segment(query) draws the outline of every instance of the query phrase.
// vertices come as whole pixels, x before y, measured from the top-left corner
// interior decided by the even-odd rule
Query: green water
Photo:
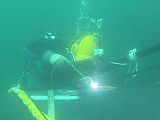
[[[39,39],[45,31],[52,31],[65,36],[64,46],[65,44],[66,46],[70,39],[73,38],[76,28],[76,23],[79,8],[80,0],[0,0],[0,75],[0,106],[2,106],[0,113],[0,120],[31,120],[33,119],[21,102],[16,97],[5,94],[8,88],[16,85],[23,69],[26,58],[24,51],[24,46],[29,42]],[[129,50],[135,48],[139,50],[144,49],[157,44],[160,42],[160,0],[88,0],[90,5],[89,15],[94,18],[100,18],[104,19],[101,31],[103,38],[101,41],[102,47],[104,51],[105,58],[107,62],[126,56]],[[118,90],[105,94],[97,94],[87,95],[82,98],[82,100],[73,102],[61,101],[57,101],[57,119],[60,120],[133,120],[160,120],[160,85],[156,83],[160,82],[160,68],[156,68],[139,74],[136,78],[130,79],[126,87],[122,86]],[[151,66],[160,64],[160,53],[156,53],[139,60],[139,66],[141,70]],[[42,109],[46,109],[45,105],[41,105]]]

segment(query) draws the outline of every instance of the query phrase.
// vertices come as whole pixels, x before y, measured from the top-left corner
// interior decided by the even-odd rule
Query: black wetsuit
[[[29,73],[26,78],[22,83],[22,85],[25,89],[32,90],[40,90],[57,89],[73,89],[75,88],[79,78],[80,78],[76,71],[74,71],[71,65],[63,63],[61,65],[57,66],[52,65],[48,62],[42,60],[42,57],[45,51],[47,50],[51,50],[53,53],[63,55],[63,57],[66,53],[65,52],[65,48],[61,41],[56,39],[57,40],[42,40],[31,42],[25,46],[25,50],[31,60],[30,64],[27,69],[28,73]]]

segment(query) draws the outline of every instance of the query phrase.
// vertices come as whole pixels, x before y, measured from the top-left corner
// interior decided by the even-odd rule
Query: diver
[[[24,89],[40,91],[38,90],[60,89],[77,89],[78,84],[86,84],[81,81],[81,80],[87,76],[93,76],[94,72],[94,66],[97,56],[102,55],[103,50],[99,48],[98,43],[98,38],[94,35],[88,32],[87,33],[79,34],[72,39],[69,46],[70,53],[67,51],[65,46],[63,42],[64,41],[61,37],[57,37],[51,33],[50,32],[46,32],[43,37],[42,39],[35,41],[29,42],[25,47],[26,54],[28,55],[29,65],[25,68],[28,73],[29,73],[25,79],[21,81],[21,85]],[[69,57],[69,54],[72,54],[72,57]]]
[[[9,89],[8,93],[12,92],[16,94],[23,102],[24,104],[29,110],[33,117],[37,120],[55,120],[55,114],[54,101],[52,98],[54,98],[54,93],[50,93],[50,96],[48,93],[48,100],[49,98],[48,105],[48,114],[46,114],[42,111],[39,108],[30,97],[26,94],[26,90],[25,89],[42,91],[47,90],[49,94],[49,92],[55,92],[51,90],[54,89],[69,89],[68,87],[72,88],[79,84],[76,83],[78,83],[85,82],[89,80],[91,81],[90,77],[86,77],[92,69],[91,68],[93,64],[94,66],[95,56],[96,56],[98,52],[98,48],[97,44],[98,40],[96,36],[93,35],[88,33],[86,34],[76,36],[72,42],[70,47],[70,51],[73,56],[73,61],[68,59],[67,57],[63,56],[65,53],[65,48],[61,41],[50,33],[46,33],[43,39],[36,41],[31,42],[25,46],[25,50],[29,58],[25,69],[26,72],[28,77],[25,77],[25,72],[23,72],[21,80],[22,80],[20,86],[12,87],[14,88]],[[76,79],[78,78],[83,78],[81,79]],[[51,95],[51,99],[49,99]],[[78,64],[79,66],[75,65]],[[23,77],[25,78],[24,80]]]
[[[24,89],[35,90],[46,90],[54,88],[55,89],[63,89],[63,88],[72,86],[72,85],[74,81],[72,81],[76,73],[73,68],[72,63],[68,58],[64,56],[66,54],[64,45],[62,42],[61,38],[55,37],[52,33],[48,32],[46,32],[42,39],[41,39],[37,41],[33,41],[29,43],[25,46],[25,50],[27,54],[30,59],[30,64],[27,69],[29,74],[26,80],[22,81],[22,87],[26,88]]]
[[[77,74],[71,61],[64,56],[65,52],[65,48],[63,43],[62,42],[61,38],[59,38],[55,37],[52,33],[48,32],[46,32],[43,37],[42,39],[28,43],[25,47],[25,51],[28,57],[27,62],[26,66],[25,64],[25,69],[23,73],[19,82],[18,86],[14,87],[9,90],[9,92],[13,92],[17,94],[17,95],[23,102],[27,107],[31,113],[33,117],[37,120],[55,120],[55,116],[54,97],[54,91],[58,89],[73,89],[74,86],[76,86],[75,81],[76,83],[78,82],[74,79]],[[26,93],[26,91],[48,91],[48,113],[47,115],[42,112],[38,107]]]

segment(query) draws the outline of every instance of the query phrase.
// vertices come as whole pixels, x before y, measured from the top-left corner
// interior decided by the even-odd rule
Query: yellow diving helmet
[[[76,40],[75,41],[72,45],[71,47],[71,51],[73,55],[75,61],[79,61],[92,59],[94,58],[94,54],[95,50],[98,46],[98,41],[97,37],[91,34],[86,34],[88,35],[84,35],[75,39],[78,39]]]

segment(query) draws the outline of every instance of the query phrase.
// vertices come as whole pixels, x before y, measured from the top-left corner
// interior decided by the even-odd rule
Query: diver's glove
[[[45,52],[42,58],[42,60],[46,61],[55,66],[60,66],[64,64],[72,65],[70,64],[72,64],[71,61],[64,56],[59,54],[56,54],[49,50]]]
[[[52,54],[50,58],[50,63],[57,65],[60,64],[71,64],[71,61],[66,58],[66,57],[59,54]]]
[[[85,76],[81,78],[80,81],[80,85],[79,83],[78,88],[82,89],[85,88],[89,88],[90,87],[90,83],[94,80],[89,76]]]

